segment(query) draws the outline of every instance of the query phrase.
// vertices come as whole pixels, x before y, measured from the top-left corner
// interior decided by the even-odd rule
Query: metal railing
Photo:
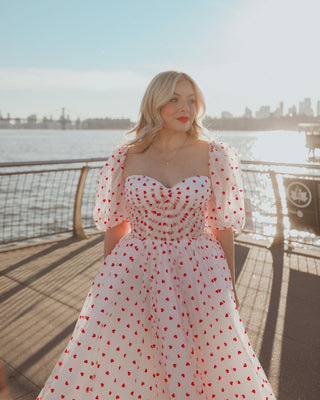
[[[105,159],[99,158],[37,162],[4,163],[0,164],[0,245],[33,240],[38,238],[70,233],[79,238],[86,238],[85,232],[94,228],[92,213],[94,203],[96,184],[101,167]],[[293,242],[315,246],[320,246],[320,237],[311,233],[290,229],[290,224],[283,181],[284,177],[306,178],[320,181],[320,165],[312,164],[292,164],[248,161],[244,160],[242,164],[244,179],[246,203],[246,225],[244,230],[247,234],[271,238],[273,246],[282,245],[286,242]]]
[[[285,243],[292,244],[310,245],[320,247],[320,235],[310,232],[318,224],[318,233],[320,230],[319,222],[320,214],[320,190],[315,200],[319,202],[319,206],[314,208],[314,226],[307,226],[303,229],[304,222],[302,219],[299,230],[296,226],[291,227],[291,220],[293,211],[288,210],[288,195],[285,183],[285,179],[291,179],[297,182],[307,179],[308,181],[318,183],[320,189],[320,165],[314,164],[300,164],[278,163],[241,160],[244,179],[244,186],[246,205],[246,224],[244,232],[272,239],[272,246],[281,246]]]
[[[85,237],[84,229],[93,227],[92,215],[95,187],[103,159],[78,159],[76,160],[67,160],[43,162],[8,163],[0,164],[0,244],[6,244],[71,232],[81,238]]]

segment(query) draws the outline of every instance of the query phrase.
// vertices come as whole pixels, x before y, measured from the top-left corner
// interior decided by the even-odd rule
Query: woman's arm
[[[233,289],[236,302],[236,306],[239,307],[239,302],[237,296],[235,283],[235,279],[234,256],[234,247],[233,232],[232,228],[228,228],[230,229],[215,231],[215,236],[220,243],[224,251],[231,274]]]
[[[104,258],[106,258],[108,254],[112,251],[121,238],[129,232],[130,226],[129,222],[125,221],[122,222],[114,227],[109,229],[105,232],[104,243]]]

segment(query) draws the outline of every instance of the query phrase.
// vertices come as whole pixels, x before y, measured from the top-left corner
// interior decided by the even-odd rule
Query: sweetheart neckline
[[[168,190],[174,189],[176,187],[185,181],[188,180],[196,178],[204,178],[207,180],[205,181],[210,181],[210,178],[208,176],[204,175],[195,175],[184,178],[179,181],[174,185],[170,187],[165,186],[164,184],[155,178],[151,177],[147,175],[141,174],[134,174],[127,176],[125,180],[125,183],[127,183],[130,178],[135,177],[144,177],[148,179],[152,180],[156,182],[163,187]]]

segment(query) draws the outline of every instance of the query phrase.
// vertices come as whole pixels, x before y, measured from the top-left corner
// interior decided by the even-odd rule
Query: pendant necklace
[[[185,140],[181,146],[175,150],[173,156],[171,155],[172,156],[168,159],[162,160],[164,159],[160,160],[160,163],[166,167],[168,167],[169,163],[173,160],[178,153],[185,145],[188,139],[188,135]]]

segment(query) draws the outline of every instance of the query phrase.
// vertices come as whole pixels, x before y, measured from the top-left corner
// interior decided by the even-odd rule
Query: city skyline
[[[303,116],[320,117],[320,100],[317,100],[315,107],[312,107],[312,103],[310,98],[306,97],[302,100],[300,100],[298,106],[294,104],[287,107],[287,113],[285,110],[284,102],[280,101],[278,107],[273,110],[270,105],[262,105],[255,111],[246,106],[244,108],[244,112],[240,115],[235,115],[227,110],[222,111],[220,115],[210,115],[207,111],[206,116],[213,118],[254,118],[258,119],[262,118],[290,116],[298,115]],[[10,113],[10,112],[5,115],[0,109],[0,119],[22,119],[26,120],[31,118],[39,120],[46,119],[55,119],[51,114],[40,116],[38,117],[37,111],[25,116],[17,116]],[[93,118],[99,119],[104,118],[108,118],[112,119],[113,117],[109,115],[96,115],[95,117],[71,118],[65,107],[59,107],[60,115],[56,119],[56,120],[62,117],[68,120],[74,120],[79,119],[81,120]],[[131,119],[127,116],[122,116],[121,119]]]
[[[266,2],[261,0],[199,0],[196,5],[192,0],[161,1],[142,0],[134,3],[122,0],[116,2],[97,0],[87,3],[32,0],[25,2],[16,0],[11,2],[0,2],[0,91],[0,109],[3,114],[9,113],[25,117],[36,111],[41,116],[59,114],[61,105],[65,106],[75,118],[91,118],[107,115],[114,118],[126,117],[137,120],[140,101],[147,85],[155,74],[163,70],[173,69],[182,70],[193,76],[205,95],[208,115],[219,115],[227,109],[234,115],[242,115],[246,106],[252,110],[258,109],[261,104],[270,104],[277,108],[279,99],[288,105],[297,104],[307,93],[313,104],[320,98],[319,84],[320,56],[317,50],[320,33],[320,25],[317,20],[320,13],[320,3],[316,0],[307,0],[300,2],[270,0]]]

